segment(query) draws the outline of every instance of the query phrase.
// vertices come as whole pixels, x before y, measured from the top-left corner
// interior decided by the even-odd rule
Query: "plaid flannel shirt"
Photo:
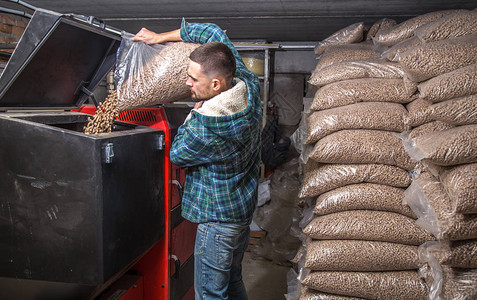
[[[171,161],[178,166],[188,167],[182,202],[182,216],[192,222],[199,223],[215,221],[228,222],[241,222],[251,220],[257,201],[257,192],[261,146],[261,133],[262,120],[259,82],[257,76],[246,68],[240,56],[224,32],[217,25],[208,23],[187,23],[183,18],[180,32],[182,40],[186,42],[204,43],[218,41],[227,45],[232,51],[236,59],[237,69],[234,77],[242,80],[246,84],[248,96],[248,104],[245,110],[236,114],[224,116],[207,116],[192,110],[190,119],[180,126],[172,144],[170,152]]]

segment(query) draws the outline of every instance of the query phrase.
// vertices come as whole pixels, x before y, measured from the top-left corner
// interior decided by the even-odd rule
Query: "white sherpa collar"
[[[201,114],[209,116],[223,116],[232,115],[240,112],[246,109],[248,102],[248,98],[247,89],[245,83],[241,80],[236,78],[236,84],[230,89],[204,102],[203,105],[196,111]]]

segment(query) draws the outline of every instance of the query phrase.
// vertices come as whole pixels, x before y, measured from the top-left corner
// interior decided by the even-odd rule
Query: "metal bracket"
[[[105,145],[104,152],[104,162],[107,164],[113,163],[112,162],[114,156],[114,152],[113,145],[112,143],[108,143]]]
[[[100,106],[99,105],[99,103],[95,97],[93,93],[84,86],[84,81],[81,85],[80,90],[90,98],[93,102],[96,107]]]

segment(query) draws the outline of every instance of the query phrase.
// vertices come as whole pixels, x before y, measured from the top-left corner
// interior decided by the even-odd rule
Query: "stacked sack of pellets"
[[[412,181],[410,187],[406,190],[404,202],[410,206],[418,218],[417,223],[436,238],[437,242],[427,242],[419,247],[420,262],[429,264],[429,272],[421,272],[430,285],[429,299],[477,299],[477,293],[477,34],[477,11],[453,10],[425,14],[402,23],[385,34],[377,35],[374,41],[377,45],[390,47],[382,54],[390,61],[398,62],[404,71],[404,76],[407,86],[416,89],[417,99],[407,105],[411,130],[408,134],[403,136],[405,148],[413,159],[421,162],[425,171]]]
[[[418,98],[404,79],[405,72],[400,64],[381,57],[379,52],[375,51],[373,43],[366,38],[363,23],[357,23],[338,32],[316,46],[315,52],[320,58],[309,82],[320,87],[316,92],[307,121],[306,144],[313,145],[313,149],[304,168],[304,177],[299,197],[316,197],[313,219],[302,229],[306,236],[304,261],[299,278],[303,287],[300,293],[300,300],[323,299],[425,299],[429,296],[426,284],[418,275],[419,266],[418,247],[425,242],[436,240],[432,235],[416,223],[417,216],[403,202],[405,189],[411,184],[411,172],[419,166],[405,150],[399,134],[410,129],[406,105]],[[397,25],[392,20],[384,19],[373,25],[367,33],[379,34]],[[335,41],[347,34],[357,35],[341,43]]]

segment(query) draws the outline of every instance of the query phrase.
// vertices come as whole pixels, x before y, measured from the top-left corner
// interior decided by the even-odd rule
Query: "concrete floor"
[[[243,280],[246,287],[249,300],[284,300],[287,292],[287,283],[286,275],[291,268],[278,265],[270,261],[264,259],[254,258],[252,253],[246,252],[243,260],[242,269]]]

